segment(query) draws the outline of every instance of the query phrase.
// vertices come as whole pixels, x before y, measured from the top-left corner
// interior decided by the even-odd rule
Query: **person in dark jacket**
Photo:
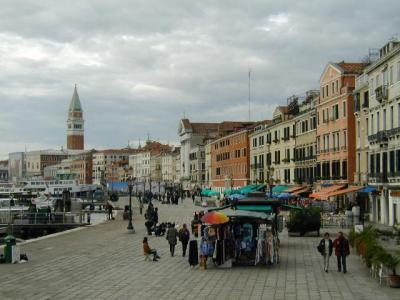
[[[144,237],[143,242],[143,247],[144,255],[153,255],[153,261],[157,261],[160,257],[155,249],[151,249],[148,243],[148,238],[146,237]]]
[[[174,222],[173,225],[172,223],[168,229],[167,233],[166,238],[168,241],[170,246],[170,250],[171,256],[174,256],[175,247],[177,243],[178,232],[176,228]]]
[[[335,248],[335,254],[337,258],[338,273],[339,272],[341,272],[343,266],[343,273],[347,273],[346,258],[350,253],[349,244],[348,240],[344,237],[343,232],[339,232],[337,238],[335,239],[333,243],[333,247]]]
[[[182,256],[185,257],[188,243],[190,239],[190,233],[188,229],[186,224],[183,224],[183,226],[181,230],[179,232],[179,240],[182,244]]]
[[[324,270],[327,274],[328,273],[329,265],[329,260],[333,252],[333,243],[331,239],[330,238],[329,233],[326,233],[325,232],[323,240],[322,238],[319,244],[318,249],[318,250],[323,257],[324,259]]]

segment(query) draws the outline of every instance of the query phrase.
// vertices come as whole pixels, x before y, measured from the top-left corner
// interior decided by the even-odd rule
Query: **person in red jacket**
[[[347,273],[346,258],[350,253],[349,244],[348,240],[344,237],[343,232],[338,232],[337,238],[335,239],[333,243],[333,247],[335,248],[335,254],[337,258],[338,273],[339,272],[341,272],[343,266],[343,273]]]

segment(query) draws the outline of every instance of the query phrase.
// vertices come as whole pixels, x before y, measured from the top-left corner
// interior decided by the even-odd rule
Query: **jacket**
[[[176,245],[177,243],[178,232],[176,228],[174,227],[172,227],[168,229],[167,233],[166,238],[170,244]]]
[[[335,255],[338,256],[347,256],[350,254],[349,243],[347,239],[343,237],[341,238],[334,239],[333,246],[335,249]]]
[[[179,240],[183,243],[188,243],[190,238],[190,233],[188,229],[184,229],[182,228],[179,232]]]
[[[144,254],[149,254],[151,250],[147,242],[145,243],[143,243],[143,248]]]
[[[322,239],[319,244],[317,248],[319,250],[317,251],[321,253],[321,255],[326,255],[325,250],[325,239]],[[329,252],[328,255],[331,256],[333,252],[333,243],[331,239],[329,239],[329,244],[328,248]]]

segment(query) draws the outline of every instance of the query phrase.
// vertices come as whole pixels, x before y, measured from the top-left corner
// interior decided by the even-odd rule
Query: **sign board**
[[[363,231],[363,227],[365,226],[361,225],[354,225],[354,229],[356,233],[361,233]]]

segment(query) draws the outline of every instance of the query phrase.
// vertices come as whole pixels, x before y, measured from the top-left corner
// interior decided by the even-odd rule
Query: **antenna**
[[[251,101],[251,83],[250,85],[251,81],[251,69],[249,66],[248,71],[248,120],[251,121],[251,109],[250,105]]]

